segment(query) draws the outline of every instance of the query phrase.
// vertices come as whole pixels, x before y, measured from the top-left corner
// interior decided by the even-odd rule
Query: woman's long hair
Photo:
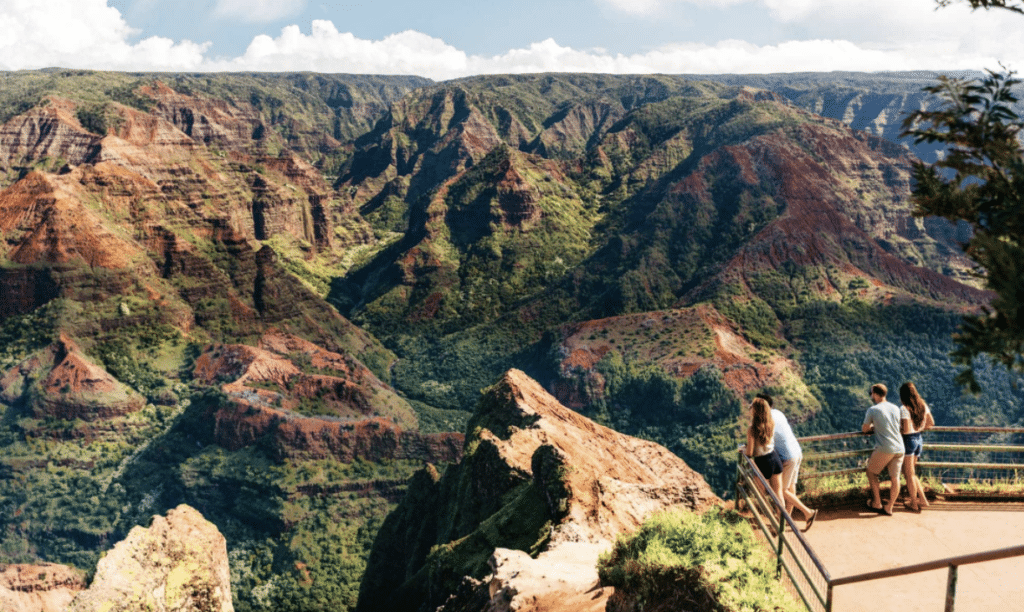
[[[774,423],[771,417],[769,404],[762,398],[755,398],[751,404],[752,418],[750,427],[750,431],[755,442],[762,445],[766,445],[774,436]]]
[[[925,404],[923,400],[920,396],[915,386],[912,382],[906,382],[900,387],[899,392],[901,402],[910,412],[913,425],[915,430],[919,429],[925,420],[926,410]]]

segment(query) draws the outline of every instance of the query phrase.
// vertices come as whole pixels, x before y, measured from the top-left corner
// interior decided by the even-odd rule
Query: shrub
[[[612,550],[601,557],[598,568],[602,586],[615,586],[622,596],[635,598],[637,612],[671,603],[676,609],[695,609],[724,612],[743,611],[799,611],[803,607],[788,594],[775,576],[775,563],[768,551],[756,541],[749,525],[739,514],[730,511],[712,510],[703,515],[682,511],[669,511],[652,516],[632,535],[620,538]]]

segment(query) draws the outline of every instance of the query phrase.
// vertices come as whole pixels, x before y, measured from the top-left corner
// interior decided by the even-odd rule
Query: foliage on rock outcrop
[[[637,612],[653,612],[661,610],[703,610],[719,612],[796,612],[804,609],[801,603],[788,593],[776,576],[774,559],[758,541],[746,520],[732,512],[710,511],[702,515],[676,511],[652,516],[637,532],[621,538],[610,552],[601,558],[598,569],[602,585],[617,587],[608,606],[609,610],[633,610]]]
[[[376,539],[360,589],[359,610],[417,610],[424,605],[438,605],[456,589],[464,576],[482,577],[488,571],[488,559],[496,547],[511,548],[536,554],[550,537],[551,528],[566,514],[571,493],[565,482],[566,460],[550,447],[542,446],[532,456],[538,469],[532,476],[508,467],[494,443],[470,439],[470,449],[461,463],[447,469],[442,477],[432,467],[417,475],[410,484],[409,492],[399,509],[385,520]]]

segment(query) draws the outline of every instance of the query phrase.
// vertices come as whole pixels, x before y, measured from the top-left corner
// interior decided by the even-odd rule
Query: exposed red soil
[[[138,244],[112,230],[99,215],[84,204],[89,197],[78,181],[82,176],[81,170],[67,175],[56,176],[33,172],[7,190],[0,192],[0,226],[6,242],[3,254],[12,261],[23,264],[44,263],[52,264],[79,262],[93,267],[114,268],[125,268],[144,259],[145,254]]]
[[[300,338],[272,330],[262,337],[257,347],[242,345],[218,345],[209,347],[196,361],[195,376],[208,385],[227,380],[221,387],[231,400],[231,405],[214,413],[216,441],[223,446],[235,450],[253,444],[265,436],[271,436],[275,450],[280,456],[319,458],[333,457],[349,463],[356,457],[376,461],[387,459],[421,459],[433,462],[452,462],[462,455],[462,434],[423,434],[407,430],[415,426],[415,417],[407,405],[397,400],[390,388],[355,360],[326,350]],[[331,413],[320,416],[305,416],[295,412],[303,401],[314,398]],[[313,369],[329,373],[306,373],[293,360],[301,360]],[[389,410],[382,416],[374,416],[382,410]]]
[[[141,409],[145,404],[145,399],[119,382],[104,369],[85,356],[76,343],[62,334],[57,342],[11,369],[0,378],[0,399],[7,403],[18,402],[27,394],[31,399],[31,408],[36,418],[50,418],[72,421],[78,419],[87,422],[102,421],[122,416]],[[38,384],[38,390],[28,391],[32,384]],[[81,432],[82,436],[89,436],[88,432]]]
[[[73,165],[85,163],[96,156],[100,136],[89,132],[81,126],[76,116],[76,105],[69,101],[51,97],[38,106],[0,126],[0,168],[7,169],[30,160],[59,159]]]
[[[303,417],[287,411],[258,406],[233,405],[218,411],[214,416],[214,433],[217,443],[230,450],[236,450],[255,443],[265,436],[271,436],[273,450],[278,456],[307,459],[321,459],[332,458],[348,464],[357,458],[375,462],[398,459],[413,459],[436,463],[451,463],[462,457],[463,435],[454,433],[426,434],[404,430],[390,420],[377,418],[341,421],[314,417]]]
[[[6,612],[62,612],[78,592],[86,589],[86,580],[83,572],[72,567],[47,563],[42,564],[0,565],[0,608]]]

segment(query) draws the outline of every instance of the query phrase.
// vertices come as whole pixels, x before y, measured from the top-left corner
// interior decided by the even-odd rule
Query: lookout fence
[[[745,455],[742,445],[738,452],[736,487],[736,503],[745,505],[751,514],[754,527],[762,534],[776,557],[776,571],[795,591],[811,612],[833,612],[833,590],[839,586],[948,568],[945,612],[954,612],[959,566],[1020,556],[1024,556],[1024,545],[936,560],[924,563],[849,576],[833,578],[785,510],[785,505],[773,492],[751,458]],[[917,463],[919,475],[928,487],[946,489],[951,486],[968,495],[984,497],[986,493],[999,494],[1006,486],[1024,491],[1024,428],[970,427],[935,427],[927,430],[921,459]],[[872,451],[871,433],[851,432],[798,438],[804,453],[800,481],[812,481],[830,477],[840,479],[863,473],[865,461]]]

